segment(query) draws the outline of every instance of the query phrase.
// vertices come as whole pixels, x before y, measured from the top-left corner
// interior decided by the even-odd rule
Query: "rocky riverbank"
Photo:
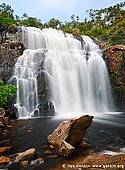
[[[51,169],[54,170],[71,170],[102,170],[102,169],[109,170],[119,170],[117,169],[124,170],[125,168],[125,154],[122,154],[118,153],[115,155],[99,153],[98,154],[94,153],[90,154],[89,152],[90,155],[85,155],[87,154],[82,155],[82,156],[75,159],[70,159],[70,158],[66,160],[61,162],[62,163],[58,163]]]

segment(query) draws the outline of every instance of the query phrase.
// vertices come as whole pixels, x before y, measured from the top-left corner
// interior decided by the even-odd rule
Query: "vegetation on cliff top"
[[[84,34],[92,37],[96,37],[100,40],[105,42],[109,47],[109,45],[113,45],[120,44],[125,45],[125,1],[112,6],[110,6],[106,8],[99,10],[95,10],[91,9],[86,11],[88,18],[85,18],[83,22],[79,21],[79,16],[72,15],[70,21],[65,21],[64,23],[60,21],[57,19],[53,18],[47,23],[42,23],[42,21],[41,20],[36,18],[37,17],[31,17],[27,15],[29,14],[24,13],[22,17],[15,15],[14,17],[14,11],[10,5],[5,5],[7,4],[3,3],[0,5],[0,33],[7,32],[5,31],[11,30],[14,24],[18,23],[19,25],[32,26],[40,28],[50,28],[48,27],[59,29],[65,32],[66,32],[78,35],[82,35]]]

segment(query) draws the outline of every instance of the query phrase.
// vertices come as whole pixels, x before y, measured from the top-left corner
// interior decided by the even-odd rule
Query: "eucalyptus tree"
[[[50,19],[48,23],[45,24],[46,27],[50,27],[54,29],[58,29],[61,25],[61,22],[57,19],[53,18],[51,19]]]
[[[7,4],[3,3],[0,5],[0,16],[2,17],[9,18],[13,18],[14,19],[13,13],[14,11],[10,5],[5,5]]]

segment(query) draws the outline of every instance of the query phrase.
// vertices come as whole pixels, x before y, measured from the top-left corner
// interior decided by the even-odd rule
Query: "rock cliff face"
[[[114,102],[114,106],[116,106],[117,111],[125,111],[125,46],[119,45],[114,45],[116,46],[111,46],[104,51],[104,54],[105,58],[109,71],[110,80],[111,84],[111,88],[113,93]]]
[[[22,34],[20,30],[20,28],[17,33],[17,31],[13,31],[9,33],[8,32],[8,37],[4,38],[6,39],[2,39],[5,41],[0,41],[0,79],[1,79],[5,82],[7,83],[9,81],[13,74],[15,64],[18,58],[23,52],[25,48],[24,47],[23,43],[21,42],[22,40]]]
[[[14,69],[15,64],[19,56],[20,55],[18,50],[14,49],[2,49],[0,52],[0,78],[4,81],[6,82],[9,81],[10,78],[12,77]]]
[[[0,50],[0,79],[2,79],[5,83],[9,83],[8,82],[15,85],[16,84],[15,80],[11,81],[12,76],[14,71],[14,67],[16,62],[18,58],[21,54],[20,55],[20,50],[15,49],[3,48],[2,44]],[[16,118],[18,114],[16,109],[13,105],[14,101],[13,101],[10,99],[7,103],[5,108],[4,106],[4,108],[6,112],[6,116],[12,119],[15,119]]]
[[[54,107],[50,97],[50,92],[47,77],[44,67],[44,59],[40,66],[37,73],[37,83],[38,93],[39,107],[38,105],[39,110],[39,114],[42,116],[52,116],[54,113]],[[46,56],[42,57],[45,58],[45,57]]]

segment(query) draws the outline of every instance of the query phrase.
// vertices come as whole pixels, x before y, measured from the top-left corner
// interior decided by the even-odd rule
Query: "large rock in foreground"
[[[55,147],[59,149],[59,151],[60,155],[67,156],[72,153],[75,149],[74,147],[79,145],[82,141],[87,129],[88,128],[89,128],[92,122],[93,116],[85,115],[79,118],[75,118],[65,121],[64,121],[61,123],[59,125],[54,131],[51,135],[48,136],[48,140],[50,144],[54,145]]]

